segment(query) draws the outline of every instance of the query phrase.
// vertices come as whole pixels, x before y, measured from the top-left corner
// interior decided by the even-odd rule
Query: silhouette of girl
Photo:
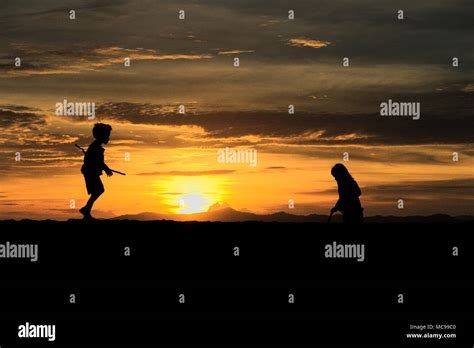
[[[343,164],[339,163],[332,168],[331,173],[337,182],[338,186],[339,199],[336,204],[331,210],[331,214],[337,211],[341,212],[343,216],[343,223],[363,223],[363,209],[360,202],[359,197],[361,195],[361,191],[356,181],[353,179],[348,170]]]

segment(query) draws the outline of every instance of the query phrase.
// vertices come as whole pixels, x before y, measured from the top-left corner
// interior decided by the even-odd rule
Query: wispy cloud
[[[15,44],[13,50],[18,57],[28,57],[23,59],[21,66],[17,67],[14,66],[14,57],[0,56],[0,71],[2,71],[8,76],[52,75],[65,74],[78,74],[84,72],[100,70],[118,64],[124,64],[126,58],[130,59],[131,63],[139,61],[161,61],[168,60],[172,61],[181,60],[199,60],[210,59],[214,57],[212,54],[184,53],[162,53],[152,49],[138,48],[106,47],[87,48],[81,47],[62,49],[50,47],[39,47],[23,44]]]
[[[372,186],[362,186],[361,188],[364,196],[383,196],[387,194],[391,194],[396,197],[401,194],[402,191],[405,196],[422,196],[428,194],[433,195],[438,194],[442,194],[445,196],[463,196],[463,198],[473,200],[474,190],[474,179],[470,178],[459,178],[461,179],[438,180],[432,180],[414,181],[398,183],[394,183],[380,184]],[[297,192],[298,195],[334,195],[334,189],[325,189],[327,190],[315,191],[309,191]]]
[[[465,92],[471,93],[474,92],[474,83],[470,83],[466,85],[462,90]]]
[[[13,106],[0,106],[0,126],[4,132],[8,128],[10,128],[10,132],[20,130],[35,130],[42,126],[46,126],[46,121],[44,116],[30,111],[29,107]]]
[[[282,20],[276,19],[272,19],[268,20],[263,23],[259,24],[260,27],[268,27],[277,25],[283,22]]]
[[[227,51],[221,51],[217,54],[222,55],[229,55],[234,54],[247,53],[251,53],[256,52],[253,50],[231,50]]]
[[[300,37],[302,38],[293,38],[288,40],[288,44],[292,46],[299,47],[324,48],[332,44],[328,41],[324,41],[311,39]]]
[[[158,172],[154,172],[140,173],[137,175],[150,176],[196,176],[217,175],[221,175],[230,174],[235,172],[235,170],[207,170],[205,171],[176,171]]]
[[[103,48],[97,48],[92,51],[100,57],[108,59],[108,64],[123,63],[125,57],[129,58],[134,61],[153,60],[191,60],[210,59],[214,56],[210,54],[160,54],[157,50],[140,48],[130,49],[123,48],[119,47],[107,47]]]

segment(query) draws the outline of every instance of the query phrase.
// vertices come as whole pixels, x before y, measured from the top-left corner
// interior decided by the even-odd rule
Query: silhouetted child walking
[[[79,210],[84,217],[84,219],[93,219],[91,212],[94,203],[104,191],[104,187],[100,178],[102,171],[106,172],[107,176],[111,176],[114,174],[111,170],[104,162],[104,151],[105,151],[101,145],[109,142],[110,135],[112,128],[109,124],[98,123],[94,125],[92,132],[95,139],[89,146],[84,157],[84,163],[81,169],[85,179],[87,191],[90,197],[86,205]]]
[[[339,163],[332,168],[331,173],[337,182],[338,186],[339,199],[336,204],[331,210],[331,214],[339,210],[342,214],[344,223],[363,223],[363,209],[360,202],[359,197],[362,193],[356,181],[353,179],[348,170],[343,164]]]

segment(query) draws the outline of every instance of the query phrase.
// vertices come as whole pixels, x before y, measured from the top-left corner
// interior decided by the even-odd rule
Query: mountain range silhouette
[[[328,215],[311,214],[307,215],[300,215],[290,214],[286,212],[280,212],[269,214],[258,214],[236,210],[225,204],[217,204],[210,207],[207,212],[188,214],[162,214],[150,212],[145,212],[137,214],[130,214],[114,217],[113,220],[133,220],[142,221],[163,220],[186,221],[210,221],[233,222],[251,221],[272,222],[312,222],[327,223],[328,219]],[[435,214],[428,216],[382,216],[378,215],[365,217],[365,221],[369,223],[449,223],[474,222],[474,216],[452,216],[444,214]],[[335,215],[331,221],[335,223],[343,222],[341,215]]]

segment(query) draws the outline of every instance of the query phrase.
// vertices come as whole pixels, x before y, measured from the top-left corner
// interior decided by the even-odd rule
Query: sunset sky
[[[0,219],[13,218],[64,219],[81,217],[77,211],[88,198],[80,171],[83,155],[73,144],[87,147],[92,140],[91,127],[98,121],[112,124],[111,142],[105,146],[106,163],[114,169],[126,172],[127,176],[102,177],[106,191],[95,206],[97,218],[146,212],[178,214],[205,211],[216,202],[226,203],[235,209],[263,214],[284,211],[295,214],[328,213],[337,199],[337,186],[329,171],[337,161],[345,163],[363,191],[361,199],[366,215],[426,215],[440,213],[455,215],[474,214],[474,152],[473,148],[474,112],[474,2],[470,0],[433,1],[304,0],[183,1],[121,0],[11,1],[0,1]],[[421,103],[421,118],[380,116],[380,103],[389,100]],[[96,103],[96,118],[55,115],[55,104],[62,101]],[[257,165],[218,163],[217,152],[224,148],[257,150]],[[397,209],[397,199],[404,199],[404,209]],[[404,10],[404,20],[397,19],[397,10]],[[452,67],[453,56],[459,58],[459,67]],[[348,57],[351,65],[343,67],[343,57]],[[185,11],[185,20],[178,19],[180,9]],[[288,105],[294,105],[295,114],[288,114]],[[15,67],[15,57],[21,58],[21,67]],[[179,105],[185,105],[185,114],[178,113]],[[289,10],[294,10],[295,19],[288,19]],[[123,66],[126,57],[131,59],[130,67]],[[343,161],[343,152],[349,152],[349,161]],[[70,9],[75,11],[76,19],[70,20]],[[295,208],[289,209],[288,200],[294,200]],[[453,161],[453,152],[459,153],[459,161]],[[75,200],[76,209],[70,208],[70,200]],[[241,66],[233,66],[237,56]]]

